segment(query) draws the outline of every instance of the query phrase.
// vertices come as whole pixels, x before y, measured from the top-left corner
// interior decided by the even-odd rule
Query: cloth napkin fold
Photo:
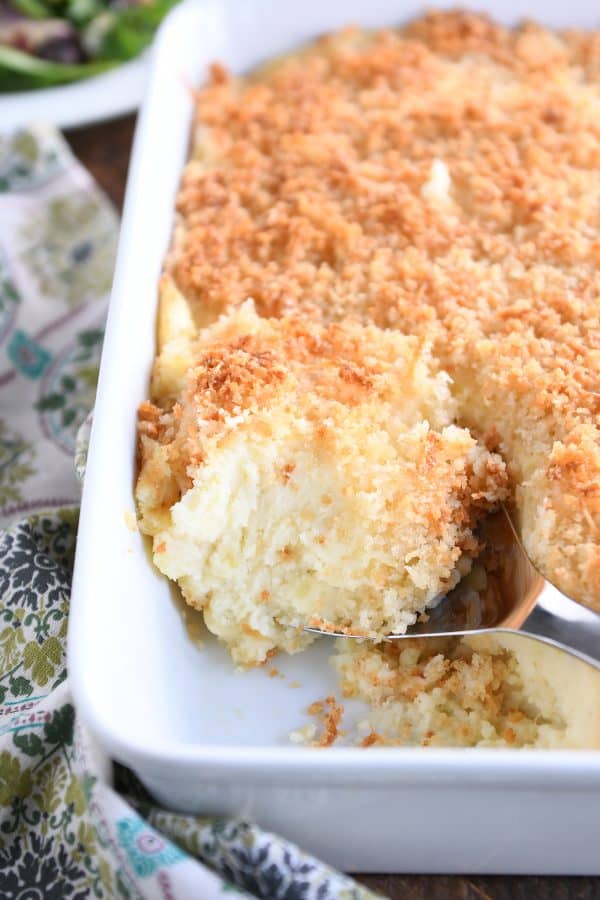
[[[93,403],[105,313],[118,232],[118,219],[114,209],[54,129],[39,126],[0,138],[0,535],[0,898],[44,897],[48,900],[96,898],[165,898],[211,900],[233,892],[240,896],[287,900],[367,900],[375,895],[286,841],[243,820],[222,821],[175,814],[157,807],[131,772],[116,766],[115,788],[110,785],[109,769],[78,718],[68,689],[65,649],[79,494],[73,456],[81,470],[85,457],[85,423],[77,446],[77,433]]]

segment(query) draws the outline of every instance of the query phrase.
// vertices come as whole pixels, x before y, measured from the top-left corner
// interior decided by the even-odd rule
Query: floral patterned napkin
[[[212,900],[233,891],[240,896],[288,900],[366,900],[374,895],[287,842],[245,821],[220,821],[173,814],[157,808],[131,773],[117,766],[114,789],[110,783],[111,768],[94,747],[77,717],[70,696],[64,657],[79,488],[73,464],[77,432],[93,403],[103,324],[119,225],[113,208],[53,129],[34,128],[0,138],[0,529],[0,726],[0,896],[7,899],[162,898]]]

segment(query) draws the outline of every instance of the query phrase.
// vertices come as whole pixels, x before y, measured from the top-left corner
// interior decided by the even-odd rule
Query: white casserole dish
[[[299,656],[276,661],[285,678],[270,678],[266,669],[236,675],[227,653],[210,639],[201,651],[190,640],[167,582],[155,572],[141,536],[127,527],[133,499],[136,406],[146,396],[154,346],[157,281],[172,229],[174,196],[188,149],[192,86],[201,82],[209,62],[220,58],[238,73],[319,33],[353,22],[369,26],[397,23],[422,11],[419,4],[394,0],[244,0],[187,0],[169,16],[158,36],[147,95],[137,129],[103,357],[82,508],[72,600],[69,640],[70,678],[78,710],[102,746],[113,757],[132,768],[162,804],[203,814],[244,815],[290,838],[337,867],[352,871],[600,874],[600,752],[334,748],[324,751],[290,745],[288,732],[306,723],[306,705],[336,690],[335,675],[326,662],[331,647],[326,640]],[[536,0],[520,5],[482,0],[475,5],[504,20],[526,14],[554,26],[600,26],[586,0],[559,7]]]

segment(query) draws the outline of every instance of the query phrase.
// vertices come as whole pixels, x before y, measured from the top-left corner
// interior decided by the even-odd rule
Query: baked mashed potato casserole
[[[514,501],[525,547],[535,564],[565,592],[600,612],[600,32],[553,32],[529,22],[512,31],[471,12],[433,12],[401,29],[368,33],[348,28],[239,80],[215,63],[209,83],[196,94],[192,149],[177,196],[175,229],[160,285],[158,344],[149,400],[139,408],[139,473],[136,495],[141,530],[152,536],[154,562],[180,589],[241,666],[261,664],[278,650],[298,652],[312,640],[304,625],[374,637],[401,633],[465,575],[479,549],[476,527],[479,518],[509,496]],[[374,710],[363,743],[600,747],[600,674],[584,664],[523,637],[500,635],[487,639],[372,643],[340,640],[334,660],[345,696],[366,700]],[[319,744],[336,739],[340,709],[328,697]]]
[[[304,625],[377,637],[387,633],[402,633],[430,603],[456,585],[478,547],[472,529],[479,516],[503,495],[506,475],[502,459],[479,445],[467,430],[454,425],[455,409],[445,374],[434,370],[427,343],[422,339],[348,321],[322,326],[293,316],[276,319],[259,318],[250,302],[204,329],[184,347],[167,343],[157,360],[155,390],[160,393],[160,381],[173,352],[188,357],[177,402],[167,411],[146,404],[141,411],[141,470],[137,490],[142,527],[154,537],[154,559],[160,570],[179,583],[187,602],[203,610],[207,626],[228,645],[237,664],[260,664],[275,649],[299,650],[312,638],[302,630]],[[156,484],[167,494],[157,498]]]

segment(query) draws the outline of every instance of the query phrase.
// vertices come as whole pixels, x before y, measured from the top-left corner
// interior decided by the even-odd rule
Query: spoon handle
[[[547,582],[539,595],[535,606],[520,628],[521,631],[567,650],[574,655],[600,668],[600,615],[567,597],[551,584]]]

